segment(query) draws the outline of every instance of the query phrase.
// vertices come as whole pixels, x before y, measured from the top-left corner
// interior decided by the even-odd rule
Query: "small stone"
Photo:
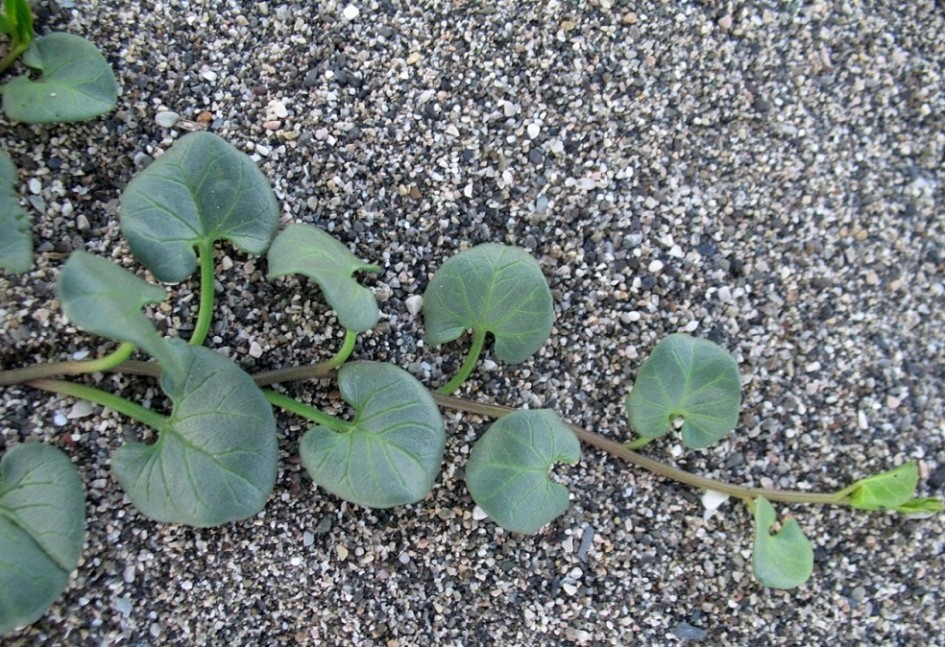
[[[263,157],[268,157],[271,151],[268,147],[260,144],[256,144],[255,149],[256,153]]]
[[[45,200],[42,196],[36,195],[30,195],[27,199],[37,212],[41,213],[45,213],[46,209],[46,204]]]
[[[423,297],[420,295],[413,295],[405,299],[405,306],[412,316],[416,317],[421,312],[423,301]]]
[[[591,641],[593,637],[592,634],[584,630],[568,627],[565,631],[565,637],[568,639],[581,644]],[[569,585],[562,585],[562,588],[564,588]]]
[[[632,25],[636,23],[638,19],[637,14],[633,12],[628,12],[623,16],[622,20],[623,24]]]
[[[664,264],[659,260],[654,260],[649,263],[648,267],[648,271],[655,274],[661,272],[664,266]]]
[[[351,21],[355,20],[359,16],[360,12],[358,8],[352,4],[348,4],[343,10],[343,16],[346,20]]]
[[[346,560],[349,555],[349,550],[345,546],[341,545],[337,545],[335,549],[338,557],[342,561]]]
[[[561,587],[567,595],[572,596],[576,594],[578,590],[576,585],[570,582],[562,583]]]
[[[540,133],[540,125],[537,123],[532,123],[527,126],[526,131],[529,138],[534,139],[538,137]]]
[[[257,342],[253,341],[250,346],[248,353],[251,357],[255,358],[259,358],[263,355],[263,350],[261,346]]]
[[[133,605],[129,599],[125,597],[115,598],[113,605],[113,608],[124,617],[128,617],[131,613],[133,609]]]
[[[28,185],[29,191],[34,194],[39,194],[42,189],[42,185],[40,180],[36,178],[29,179]]]
[[[718,24],[721,29],[728,31],[732,28],[733,22],[733,18],[729,13],[720,18]]]
[[[84,214],[79,214],[76,218],[76,226],[77,230],[81,231],[85,231],[90,229],[90,223],[87,218]]]
[[[60,412],[55,412],[53,419],[53,424],[60,427],[67,424],[68,420],[66,416]]]
[[[886,403],[888,408],[894,409],[898,408],[901,403],[900,399],[890,395],[891,396],[887,396]]]
[[[274,131],[278,130],[281,126],[281,121],[277,120],[271,120],[263,123],[263,127],[267,130]]]
[[[207,81],[211,82],[215,82],[218,78],[217,73],[211,70],[207,69],[201,73],[201,77]]]
[[[78,400],[72,407],[67,415],[68,419],[76,419],[86,417],[93,414],[93,409],[90,403],[84,400]]]
[[[267,114],[279,119],[283,119],[287,117],[289,113],[283,102],[279,101],[272,101],[267,107]]]
[[[162,128],[173,128],[181,117],[178,113],[171,111],[159,111],[155,116],[155,123]]]
[[[485,371],[494,371],[498,366],[496,362],[490,359],[484,359],[481,364],[482,369]]]
[[[320,77],[320,73],[317,69],[313,69],[306,73],[302,83],[303,87],[307,89],[315,86],[319,83]]]
[[[303,547],[307,547],[311,546],[314,542],[314,535],[308,531],[303,532]]]
[[[132,564],[124,568],[122,577],[125,583],[130,583],[134,582],[135,578],[135,568]]]
[[[460,135],[459,131],[455,125],[451,124],[445,128],[446,134],[452,137],[457,137]]]
[[[423,58],[419,52],[412,52],[406,60],[407,65],[414,65],[419,62]]]
[[[327,140],[329,136],[329,132],[327,128],[320,128],[315,131],[315,139],[321,141]]]
[[[707,634],[706,630],[694,626],[686,622],[681,622],[676,625],[674,632],[675,636],[681,640],[686,641],[699,641],[704,640]]]
[[[474,520],[483,520],[489,517],[487,514],[480,506],[476,505],[473,510],[472,515]]]

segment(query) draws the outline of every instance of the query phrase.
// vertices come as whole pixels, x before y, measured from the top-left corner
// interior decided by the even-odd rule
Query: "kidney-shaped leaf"
[[[523,249],[492,243],[486,243],[459,253],[447,260],[435,274],[425,292],[423,301],[426,334],[432,344],[441,344],[456,339],[467,329],[493,334],[495,340],[495,355],[510,363],[522,362],[538,350],[550,334],[553,321],[553,304],[548,284],[537,262]]]
[[[777,519],[776,513],[772,505],[761,496],[755,500],[754,518],[755,524],[755,538],[753,552],[753,568],[756,579],[763,585],[771,588],[790,589],[806,582],[812,574],[813,566],[813,549],[796,520],[790,519],[781,524],[781,529],[772,536],[771,530]]]
[[[30,225],[27,214],[20,205],[14,189],[16,178],[15,168],[7,154],[0,150],[0,267],[18,273],[27,271],[33,263],[33,252],[29,229]]]
[[[549,480],[549,471],[552,465],[559,462],[573,464],[580,460],[580,444],[574,433],[550,410],[522,410],[502,417],[492,425],[473,448],[466,469],[466,482],[472,498],[494,521],[507,530],[532,534],[564,512],[570,503],[566,486]]]
[[[75,468],[65,454],[51,446],[38,443],[16,445],[5,454],[0,462],[0,635],[17,626],[29,624],[40,618],[66,587],[69,573],[76,568],[82,549],[86,524],[82,483]]]
[[[88,120],[107,112],[114,107],[117,97],[117,84],[111,67],[93,43],[81,37],[64,33],[54,33],[34,40],[21,59],[26,65],[42,72],[42,77],[34,81],[25,75],[12,79],[3,89],[3,108],[10,119],[29,123],[58,123]]]
[[[250,376],[228,359],[207,348],[190,346],[179,340],[167,341],[170,351],[178,354],[186,377],[177,381],[166,373],[161,376],[161,386],[174,403],[172,414],[160,429],[157,441],[152,446],[130,441],[113,453],[112,471],[135,506],[147,516],[158,521],[184,524],[200,527],[214,526],[252,516],[263,508],[275,482],[278,452],[274,418],[269,404]]]
[[[217,240],[228,240],[240,249],[255,254],[263,254],[268,248],[278,224],[278,204],[265,176],[249,157],[218,136],[204,132],[196,132],[183,137],[128,184],[121,197],[121,229],[136,257],[162,281],[175,282],[189,278],[196,266],[195,246],[209,246]]]
[[[918,468],[915,462],[908,462],[896,468],[858,481],[854,485],[850,497],[850,503],[852,507],[866,510],[876,510],[882,508],[894,509],[909,501],[912,497],[918,483]]]
[[[641,436],[655,438],[663,435],[672,429],[677,418],[682,418],[683,422],[681,430],[683,443],[689,448],[703,448],[717,441],[732,431],[737,424],[741,399],[741,384],[737,364],[731,356],[714,343],[684,334],[673,334],[660,342],[640,368],[636,382],[626,400],[630,425]]]
[[[326,232],[314,226],[305,224],[291,224],[276,237],[268,251],[269,273],[267,278],[272,279],[289,274],[301,274],[317,282],[329,304],[336,312],[339,320],[346,329],[359,333],[370,329],[378,322],[379,312],[375,298],[370,290],[360,285],[351,276],[356,271],[379,272],[380,267],[362,262],[342,244]]]
[[[161,363],[165,371],[181,377],[178,354],[170,352],[167,345],[141,310],[144,305],[160,303],[166,299],[164,288],[150,284],[121,267],[107,260],[79,250],[72,253],[60,273],[57,284],[57,292],[65,314],[76,327],[119,342],[129,342],[145,350]]]
[[[410,374],[394,365],[370,362],[354,362],[343,366],[338,373],[338,384],[343,398],[358,411],[347,432],[334,431],[323,426],[312,427],[302,438],[300,452],[303,464],[314,481],[322,488],[346,500],[366,507],[385,508],[412,503],[420,500],[429,492],[441,464],[445,440],[444,425],[438,408],[429,392]]]

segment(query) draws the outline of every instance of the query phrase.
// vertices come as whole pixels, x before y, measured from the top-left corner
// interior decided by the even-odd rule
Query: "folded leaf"
[[[155,520],[201,527],[214,526],[250,517],[263,508],[275,482],[278,454],[274,419],[270,406],[251,378],[230,360],[207,348],[190,346],[178,339],[167,342],[171,352],[178,354],[186,376],[178,381],[166,373],[161,376],[161,386],[173,402],[173,410],[152,446],[130,441],[113,453],[112,470],[135,506],[147,516]]]
[[[432,278],[425,292],[423,302],[426,334],[431,344],[441,344],[456,339],[468,329],[491,334],[495,337],[495,355],[511,364],[522,362],[537,351],[549,337],[553,321],[553,303],[547,282],[537,262],[523,249],[492,243],[486,243],[459,253],[447,260]]]
[[[88,120],[110,111],[117,101],[117,84],[112,69],[94,44],[83,38],[66,33],[54,33],[34,40],[23,56],[23,63],[42,72],[42,77],[34,81],[26,75],[14,78],[3,88],[3,107],[9,119],[30,123],[62,123]]]
[[[322,488],[346,500],[366,507],[385,508],[412,503],[423,499],[430,490],[441,465],[445,441],[444,425],[438,408],[429,392],[410,374],[394,365],[370,362],[353,362],[343,366],[338,373],[338,383],[343,399],[358,410],[348,432],[339,432],[320,425],[309,429],[302,438],[300,452],[303,464],[314,481]]]
[[[166,298],[165,289],[147,282],[108,260],[79,250],[72,253],[61,271],[57,284],[57,292],[65,314],[76,327],[119,342],[129,342],[146,351],[159,362],[168,373],[181,377],[178,354],[169,351],[167,344],[141,310],[142,306],[163,302]]]
[[[852,507],[867,510],[874,510],[882,508],[894,509],[910,500],[914,493],[918,483],[918,468],[915,462],[908,462],[896,468],[858,481],[851,486],[850,503]]]
[[[775,511],[771,504],[761,496],[755,500],[754,516],[755,524],[755,537],[753,555],[753,568],[756,579],[763,585],[771,588],[788,589],[798,586],[808,580],[813,570],[813,550],[809,541],[803,533],[796,520],[790,519],[782,523],[781,528],[776,534],[772,535],[771,530],[777,519]]]
[[[0,635],[17,626],[29,624],[40,618],[67,586],[69,574],[76,568],[82,550],[86,525],[83,487],[76,469],[65,454],[51,446],[38,443],[28,443],[15,446],[5,453],[0,464]]]
[[[636,381],[626,401],[630,425],[641,436],[652,438],[660,437],[672,429],[676,419],[681,418],[683,422],[681,429],[683,443],[689,448],[703,448],[719,440],[732,431],[738,422],[741,393],[740,375],[735,360],[716,344],[684,334],[673,334],[661,341],[640,368]]]
[[[552,410],[521,410],[502,417],[494,423],[474,446],[466,468],[466,482],[472,498],[496,523],[508,530],[529,534],[536,533],[545,525],[562,514],[570,503],[566,486],[549,480],[549,471],[552,465],[559,462],[574,464],[580,460],[580,445],[575,435]]]
[[[30,221],[25,211],[20,205],[14,189],[16,178],[16,171],[8,155],[0,150],[0,267],[16,273],[26,272],[33,264],[33,252],[30,234]]]
[[[197,132],[182,137],[128,184],[121,197],[120,219],[122,232],[127,239],[134,255],[162,281],[175,282],[187,279],[196,267],[195,245],[211,245],[218,240],[228,240],[241,250],[260,255],[267,250],[278,225],[279,207],[265,176],[249,157],[221,138],[211,133]]]
[[[272,279],[289,274],[301,274],[315,281],[321,289],[327,301],[336,312],[340,322],[348,331],[360,332],[371,329],[378,322],[379,312],[373,293],[352,278],[354,271],[379,272],[380,267],[362,262],[342,244],[323,230],[308,224],[291,224],[276,237],[268,251],[269,273],[267,278]]]
[[[929,497],[930,498],[917,498],[909,500],[896,507],[895,510],[903,514],[928,515],[937,513],[945,510],[945,503],[941,499]]]

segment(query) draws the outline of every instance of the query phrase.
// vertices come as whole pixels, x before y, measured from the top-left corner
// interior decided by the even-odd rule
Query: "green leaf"
[[[0,33],[7,34],[13,34],[13,26],[8,19],[4,14],[0,14]]]
[[[15,189],[16,171],[8,155],[0,150],[0,266],[16,274],[28,271],[33,264],[33,253],[29,218],[19,203]]]
[[[9,119],[30,123],[62,123],[88,120],[110,111],[117,101],[117,84],[112,70],[105,58],[91,42],[78,36],[62,33],[54,33],[34,40],[22,57],[25,64],[44,73],[39,80],[33,81],[26,75],[15,78],[4,86],[3,107]]]
[[[486,243],[459,253],[447,260],[435,274],[425,292],[423,301],[426,333],[431,344],[437,345],[457,339],[467,329],[492,334],[495,339],[495,355],[503,360],[512,363],[522,362],[537,351],[550,335],[553,319],[553,304],[547,282],[537,262],[525,250],[494,243]]]
[[[876,510],[882,508],[888,508],[893,509],[904,504],[912,498],[918,483],[918,468],[915,462],[908,462],[896,468],[858,481],[851,486],[850,503],[852,507],[865,510]]]
[[[336,311],[339,321],[349,331],[360,332],[372,329],[379,319],[379,312],[375,298],[370,290],[358,284],[352,277],[354,271],[379,272],[380,267],[362,262],[342,244],[323,230],[308,224],[291,224],[276,237],[268,251],[269,272],[268,276],[270,280],[289,274],[301,274],[317,282],[329,304]]]
[[[570,503],[566,486],[549,480],[549,470],[555,462],[574,464],[580,460],[580,444],[574,433],[550,410],[521,410],[502,417],[492,425],[473,448],[466,469],[467,486],[474,501],[498,524],[507,530],[529,534],[537,533],[540,528],[562,514]]]
[[[781,524],[781,529],[772,536],[771,530],[776,521],[776,512],[770,503],[762,497],[757,497],[754,504],[755,537],[753,555],[753,566],[755,577],[762,585],[773,588],[788,589],[798,586],[808,580],[813,570],[813,550],[809,541],[803,533],[795,519],[790,519]]]
[[[72,253],[61,271],[57,284],[57,292],[65,314],[76,327],[119,342],[129,342],[143,349],[158,360],[164,370],[183,378],[178,354],[172,352],[141,309],[144,305],[160,303],[167,298],[164,288],[148,283],[130,272],[107,260],[80,250]]]
[[[196,132],[183,137],[128,184],[122,195],[120,213],[121,229],[136,257],[162,281],[175,282],[187,279],[196,267],[195,246],[209,247],[217,240],[228,240],[240,249],[253,254],[262,254],[267,250],[278,225],[279,207],[266,177],[249,157],[218,136],[204,132]]]
[[[444,425],[438,408],[429,392],[409,373],[391,364],[368,362],[355,362],[342,366],[338,375],[338,384],[343,398],[358,411],[346,432],[335,431],[324,426],[316,426],[308,430],[301,440],[300,451],[303,464],[315,482],[324,489],[346,500],[366,507],[386,508],[420,501],[430,490],[441,464],[445,441]]]
[[[66,455],[54,447],[38,443],[18,444],[5,453],[0,464],[0,635],[17,626],[30,624],[40,618],[67,586],[69,575],[77,566],[83,545],[86,524],[83,486],[76,469]]]
[[[895,510],[904,514],[917,514],[921,515],[934,514],[945,510],[945,503],[941,499],[928,497],[930,498],[914,498],[896,507]]]
[[[659,343],[641,367],[635,384],[626,400],[630,425],[641,436],[652,438],[660,437],[672,429],[678,418],[682,420],[682,441],[688,448],[703,448],[719,440],[732,431],[737,424],[741,399],[741,383],[737,365],[733,358],[716,344],[684,334],[672,334]]]
[[[6,17],[8,21],[9,31],[4,32],[12,35],[14,47],[20,46],[25,47],[31,43],[35,35],[31,10],[27,0],[6,0],[4,4],[6,9]]]
[[[161,376],[161,386],[174,403],[172,414],[160,430],[158,440],[152,446],[130,441],[113,453],[112,471],[135,506],[147,516],[158,521],[202,527],[214,526],[250,517],[263,508],[275,482],[278,454],[274,420],[270,406],[251,378],[230,360],[205,347],[195,347],[178,340],[166,341],[171,351],[179,355],[186,377],[177,381],[166,373]]]

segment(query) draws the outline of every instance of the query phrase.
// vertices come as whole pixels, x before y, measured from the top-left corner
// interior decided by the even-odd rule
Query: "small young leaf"
[[[366,507],[386,508],[420,501],[429,491],[440,468],[445,442],[445,430],[438,407],[427,390],[409,373],[391,364],[368,362],[354,362],[342,366],[337,377],[342,398],[358,410],[349,431],[341,433],[319,425],[309,429],[302,438],[300,452],[303,464],[314,481],[326,490],[346,500]]]
[[[128,184],[121,197],[120,215],[122,232],[127,239],[134,255],[160,280],[168,282],[183,281],[192,274],[196,266],[195,245],[210,245],[219,240],[228,240],[241,250],[260,255],[267,250],[277,228],[279,213],[278,204],[266,177],[249,157],[221,138],[211,133],[195,132],[183,137]]]
[[[466,482],[472,498],[496,523],[507,530],[529,534],[535,534],[545,525],[562,514],[570,504],[566,486],[549,480],[549,470],[554,463],[576,464],[580,459],[580,445],[574,433],[550,410],[521,410],[502,417],[493,424],[472,449],[466,468]]]
[[[130,441],[114,452],[112,459],[113,472],[135,506],[153,520],[202,527],[214,526],[250,517],[263,508],[275,482],[278,454],[274,417],[267,401],[252,379],[230,360],[207,348],[191,346],[179,340],[166,341],[170,351],[178,355],[187,377],[178,381],[166,373],[162,374],[161,385],[174,404],[172,413],[152,446]]]
[[[105,259],[78,250],[72,253],[60,273],[57,284],[57,293],[65,314],[76,327],[119,342],[129,342],[143,349],[160,362],[165,370],[180,377],[177,354],[171,353],[150,320],[140,311],[143,306],[162,302],[167,298],[164,288],[150,284],[121,267]]]
[[[945,503],[939,498],[915,498],[907,501],[896,507],[895,510],[903,514],[929,515],[937,513],[945,510]]]
[[[537,262],[523,249],[492,243],[486,243],[459,253],[447,260],[434,275],[425,292],[423,301],[426,333],[431,344],[441,344],[456,339],[467,329],[490,333],[495,337],[495,355],[508,363],[521,363],[538,350],[550,335],[553,319],[553,304],[547,282]]]
[[[33,252],[30,234],[30,224],[27,214],[20,205],[14,189],[16,177],[16,171],[8,155],[0,150],[0,266],[12,272],[19,273],[29,270],[33,262]]]
[[[3,93],[3,108],[10,119],[34,124],[84,121],[106,113],[114,107],[117,99],[117,84],[112,69],[94,44],[83,38],[66,33],[54,33],[34,40],[21,59],[28,66],[41,71],[44,75],[35,82],[25,75],[15,78],[5,85]]]
[[[348,331],[361,332],[371,329],[378,322],[379,312],[375,298],[370,290],[358,284],[351,276],[355,271],[380,272],[380,267],[362,262],[342,244],[323,230],[308,224],[291,224],[276,237],[268,251],[269,273],[267,278],[272,279],[289,274],[301,274],[317,282],[329,304],[336,311],[339,321]]]
[[[754,517],[755,523],[755,537],[753,553],[753,568],[756,579],[763,585],[771,588],[790,589],[806,582],[813,572],[813,550],[809,541],[794,518],[781,523],[781,529],[772,536],[771,530],[777,519],[773,506],[763,497],[758,497],[755,501]]]
[[[858,481],[851,486],[850,505],[855,508],[866,510],[876,510],[882,508],[896,508],[910,500],[914,493],[918,483],[918,468],[915,462],[908,462],[896,468]]]
[[[35,35],[33,24],[31,9],[27,0],[5,0],[4,4],[6,9],[6,18],[8,22],[9,31],[3,32],[11,34],[14,46],[26,46],[31,43]]]
[[[29,624],[40,618],[66,587],[69,574],[76,568],[82,550],[86,525],[83,487],[76,469],[65,454],[51,446],[38,443],[27,443],[14,446],[0,460],[0,635],[17,626]]]
[[[717,441],[732,431],[737,424],[741,399],[741,384],[737,364],[731,356],[714,343],[684,334],[673,334],[661,341],[640,368],[636,382],[626,400],[630,425],[641,436],[655,438],[664,435],[672,428],[677,417],[683,419],[681,431],[683,443],[690,448],[703,448]]]

